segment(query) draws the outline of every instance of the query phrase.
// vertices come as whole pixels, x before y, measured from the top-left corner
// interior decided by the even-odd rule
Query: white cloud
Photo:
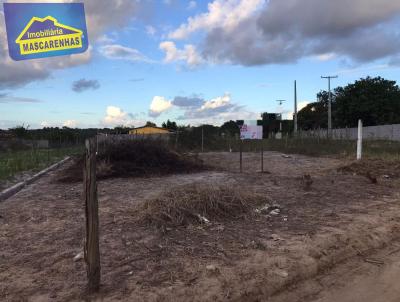
[[[146,32],[148,35],[153,36],[155,35],[157,31],[156,28],[150,25],[149,25],[147,26],[146,27]]]
[[[126,112],[122,109],[120,107],[109,105],[111,106],[107,106],[106,111],[106,116],[101,120],[100,125],[101,126],[106,127],[125,126],[129,127],[140,126],[144,125],[146,121],[143,119],[139,118],[137,114],[133,114]]]
[[[400,52],[400,32],[399,27],[400,1],[386,0],[286,0],[215,0],[208,4],[208,11],[188,18],[186,22],[168,33],[168,38],[172,40],[186,40],[193,34],[198,32],[195,46],[200,54],[203,61],[214,63],[237,64],[248,66],[271,64],[284,64],[293,63],[302,58],[310,57],[319,60],[331,60],[337,58],[349,59],[353,63],[361,64],[385,59],[390,64],[398,64]]]
[[[316,56],[316,59],[319,61],[329,61],[334,59],[338,56],[334,53],[324,53],[326,54],[321,54]]]
[[[172,107],[172,101],[170,101],[163,97],[159,96],[155,96],[152,101],[150,105],[150,108],[149,115],[153,117],[157,117],[158,116],[162,113],[168,110]]]
[[[63,125],[64,127],[75,128],[77,127],[78,123],[76,120],[68,120],[64,121]]]
[[[193,9],[197,7],[197,5],[196,1],[190,1],[187,7],[188,11],[189,10]]]
[[[226,30],[232,30],[242,21],[246,19],[254,13],[264,2],[264,0],[216,0],[208,4],[208,12],[189,18],[187,23],[183,24],[177,29],[172,32],[168,35],[170,39],[184,39],[196,31],[203,30],[209,31],[215,28],[223,28]]]
[[[112,126],[125,125],[129,123],[128,114],[121,109],[121,108],[114,106],[108,106],[106,109],[106,115],[103,120],[103,124],[108,126]]]
[[[115,42],[115,39],[105,34],[101,35],[96,41],[97,43],[102,44],[111,44]]]
[[[54,122],[44,121],[40,122],[39,126],[42,127],[58,127],[63,126],[61,127],[75,128],[81,123],[75,120],[71,119],[70,120],[66,120],[63,122]]]
[[[205,102],[201,107],[200,110],[215,109],[226,106],[231,103],[231,98],[230,94],[226,93],[223,96],[215,98]]]
[[[150,60],[137,50],[133,48],[126,47],[118,44],[109,44],[111,45],[107,45],[101,46],[99,50],[102,55],[110,59],[125,60],[137,62],[151,62],[151,60]]]
[[[195,46],[190,44],[185,45],[183,49],[178,49],[173,41],[165,41],[159,44],[160,49],[164,51],[165,55],[164,62],[169,63],[181,61],[185,61],[190,67],[194,67],[200,65],[203,61],[201,57],[197,51]]]
[[[41,127],[51,127],[51,123],[50,123],[46,121],[42,121],[40,124]]]

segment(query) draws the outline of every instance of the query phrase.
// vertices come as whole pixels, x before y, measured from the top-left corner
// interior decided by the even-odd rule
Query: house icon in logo
[[[83,34],[82,30],[77,29],[60,23],[54,18],[50,16],[43,18],[33,17],[25,27],[24,29],[15,41],[19,46],[20,50],[20,55],[26,55],[72,49],[83,48],[82,40]]]

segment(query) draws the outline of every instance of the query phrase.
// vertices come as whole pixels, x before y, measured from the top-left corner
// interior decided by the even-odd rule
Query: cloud
[[[155,35],[157,31],[156,30],[153,26],[149,25],[144,29],[146,29],[146,33],[151,36],[154,36]]]
[[[133,48],[126,47],[118,44],[111,44],[109,45],[105,45],[100,47],[100,53],[104,56],[110,59],[125,60],[137,62],[151,62],[151,60],[150,60],[137,50]]]
[[[184,107],[200,107],[204,102],[204,100],[200,98],[196,97],[188,97],[176,96],[173,101],[172,103],[174,106],[186,108]]]
[[[138,123],[143,123],[143,121],[139,120],[137,120],[135,115],[128,113],[124,111],[119,107],[113,106],[107,106],[106,111],[106,115],[101,122],[101,125],[108,127],[113,127],[122,125],[125,126],[133,126],[133,124]]]
[[[185,45],[183,49],[178,49],[173,41],[165,41],[159,44],[159,48],[165,52],[164,62],[168,63],[182,61],[186,62],[190,67],[194,67],[202,64],[203,60],[197,51],[195,46],[190,44]]]
[[[0,103],[41,103],[42,101],[37,99],[31,98],[22,97],[18,97],[12,96],[6,93],[0,93]]]
[[[149,116],[153,117],[157,117],[164,112],[168,110],[172,107],[172,102],[163,97],[159,96],[155,96],[152,101],[150,105]]]
[[[225,107],[230,105],[231,98],[230,94],[224,94],[223,96],[215,98],[205,102],[204,103],[201,107],[200,110],[218,109],[218,108]]]
[[[183,120],[186,122],[194,125],[204,123],[219,124],[232,119],[256,119],[259,115],[259,114],[249,111],[244,107],[233,102],[230,93],[225,93],[224,95],[208,100],[195,96],[190,97],[180,96],[176,96],[166,110],[170,109],[172,105],[177,109],[183,111],[182,115],[178,117],[178,120]],[[157,97],[162,99],[165,100],[165,98]]]
[[[197,6],[197,5],[196,1],[189,1],[189,3],[187,7],[188,10],[191,10],[196,8]]]
[[[111,44],[115,42],[115,39],[105,34],[101,35],[96,41],[97,43],[104,44]]]
[[[78,124],[79,123],[75,120],[66,120],[65,122],[64,120],[63,126],[65,127],[72,128],[76,128]]]
[[[243,20],[247,18],[257,9],[259,5],[263,3],[263,0],[216,0],[208,4],[208,12],[189,18],[187,23],[183,24],[177,29],[167,35],[171,39],[184,39],[196,31],[203,30],[209,31],[217,27],[221,27],[227,30],[231,30],[237,27],[238,24]]]
[[[321,54],[316,56],[316,59],[320,61],[328,61],[332,60],[336,58],[336,54],[332,53],[324,53],[326,54]]]
[[[225,116],[234,113],[236,114],[242,110],[244,111],[244,107],[232,102],[231,96],[228,92],[223,95],[209,100],[203,100],[201,106],[197,107],[186,108],[182,117],[184,119],[190,119],[190,120],[207,118],[207,119],[215,117],[221,119]]]
[[[83,91],[90,90],[95,90],[99,88],[100,87],[100,83],[96,80],[88,80],[83,78],[72,83],[72,90],[78,93],[85,92]]]
[[[177,28],[169,33],[168,38],[174,40],[183,40],[188,39],[196,32],[202,33],[200,40],[195,46],[199,49],[202,60],[214,63],[223,63],[238,64],[248,66],[269,64],[292,63],[304,57],[316,57],[323,60],[335,57],[344,57],[358,63],[368,62],[385,58],[393,58],[400,53],[400,32],[399,28],[400,14],[400,1],[384,0],[355,0],[351,1],[343,0],[290,0],[286,1],[276,0],[215,0],[208,5],[208,11],[190,18]]]

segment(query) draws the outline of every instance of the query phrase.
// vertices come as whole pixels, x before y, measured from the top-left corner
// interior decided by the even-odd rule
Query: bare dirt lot
[[[102,286],[99,294],[89,297],[85,291],[86,275],[84,262],[72,260],[82,249],[84,218],[81,184],[61,184],[54,181],[56,171],[49,174],[0,205],[0,301],[76,301],[88,299],[110,301],[266,301],[312,301],[321,290],[311,290],[312,286],[302,285],[302,280],[319,276],[339,263],[363,261],[370,265],[381,264],[374,255],[378,249],[396,244],[400,226],[399,179],[382,169],[376,174],[361,175],[340,168],[350,163],[338,159],[314,158],[297,155],[285,156],[275,152],[264,152],[265,173],[260,173],[260,154],[246,152],[243,156],[243,173],[239,174],[239,155],[235,153],[207,153],[200,156],[206,163],[217,168],[204,172],[160,177],[112,179],[102,181],[98,183],[100,212]],[[240,218],[186,226],[161,230],[138,221],[138,205],[178,186],[192,183],[227,184],[244,188],[265,197],[265,203],[277,205],[280,211],[273,213],[261,213],[251,219]],[[326,288],[333,278],[326,277]]]

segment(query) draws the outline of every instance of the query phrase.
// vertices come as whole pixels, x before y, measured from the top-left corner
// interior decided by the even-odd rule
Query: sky
[[[332,80],[332,88],[345,85],[367,76],[379,76],[399,82],[400,72],[400,0],[215,0],[211,1],[155,0],[85,0],[84,4],[90,45],[89,50],[82,54],[25,61],[14,61],[9,57],[3,10],[0,5],[0,128],[5,129],[23,124],[33,128],[62,126],[86,128],[90,127],[143,126],[147,120],[160,124],[168,119],[173,120],[182,125],[199,125],[205,123],[220,125],[226,121],[239,119],[254,120],[263,112],[283,113],[284,117],[291,118],[294,106],[294,81],[297,80],[299,109],[316,100],[316,94],[329,85],[321,76],[338,75],[338,79]],[[19,2],[76,2],[71,0],[57,1],[25,1]],[[276,100],[286,100],[280,107]]]

